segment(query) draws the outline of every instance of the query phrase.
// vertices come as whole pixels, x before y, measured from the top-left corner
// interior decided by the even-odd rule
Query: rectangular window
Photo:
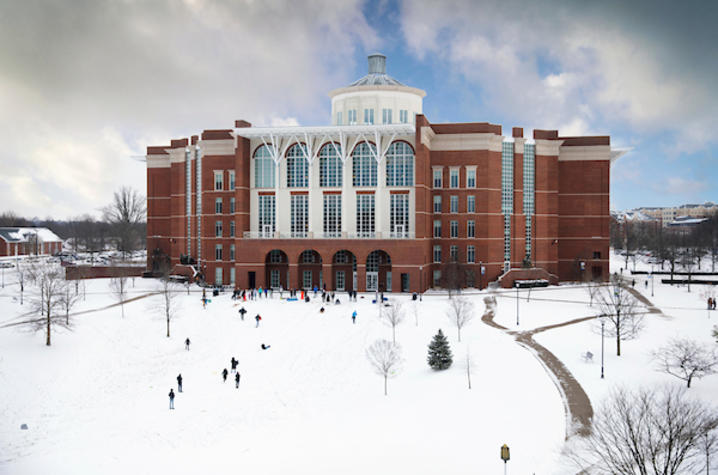
[[[223,226],[222,221],[216,221],[215,228],[215,233],[216,237],[222,237]]]
[[[235,246],[236,245],[232,244],[230,246],[230,253],[229,257],[230,261],[234,261],[235,259]]]
[[[334,144],[328,144],[323,146],[319,153],[320,187],[342,187],[342,162],[336,151]]]
[[[441,220],[434,220],[433,227],[433,237],[436,238],[440,238],[441,236]]]
[[[357,196],[357,202],[356,227],[359,238],[360,237],[366,238],[375,236],[375,198],[373,194],[361,194]]]
[[[260,237],[268,238],[273,237],[274,233],[276,230],[276,222],[275,195],[259,195],[258,218],[258,229]]]
[[[439,270],[434,270],[433,273],[433,286],[435,287],[439,287],[441,283],[441,271]]]
[[[593,259],[601,259],[601,252],[599,251],[594,251],[593,254]]]
[[[467,237],[470,238],[474,238],[475,236],[475,223],[473,220],[469,220],[468,222],[467,220]]]
[[[345,289],[345,272],[343,271],[336,271],[335,278],[335,287],[337,291],[344,291]]]
[[[230,285],[234,286],[236,282],[236,270],[233,266],[231,269],[230,267]]]
[[[223,269],[219,267],[215,269],[215,285],[223,285]]]
[[[459,169],[457,168],[451,168],[450,171],[450,188],[458,188],[459,186]]]
[[[354,109],[350,110],[348,110],[347,113],[348,125],[356,125],[357,123],[357,111]]]
[[[442,186],[443,178],[442,180],[443,170],[440,168],[435,168],[433,171],[433,187],[436,188],[442,188]]]
[[[337,125],[342,125],[342,112],[337,112],[336,115],[336,121]]]
[[[474,213],[475,211],[475,196],[471,195],[467,197],[467,213]]]
[[[223,185],[223,171],[214,171],[214,189],[215,191],[219,191],[223,190],[224,186]]]
[[[450,246],[450,257],[452,262],[456,262],[458,259],[458,246],[454,245]]]
[[[391,124],[392,122],[392,109],[382,109],[382,123],[385,124]]]
[[[229,179],[229,190],[232,191],[235,189],[236,179],[235,171],[234,170],[230,170],[228,171]]]
[[[236,203],[235,199],[236,198],[232,197],[230,199],[230,214],[234,214],[236,209],[235,207]]]
[[[450,212],[453,213],[458,213],[459,196],[453,195],[451,196],[450,197]]]
[[[367,124],[374,124],[374,109],[364,109],[364,123]]]
[[[450,237],[453,238],[458,238],[458,221],[454,220],[453,219],[450,223]]]
[[[303,277],[303,288],[306,289],[311,289],[312,285],[312,271],[310,270],[305,270],[302,275]]]
[[[330,237],[336,238],[341,236],[341,224],[342,220],[341,211],[341,195],[337,194],[329,194],[323,196],[323,230],[325,238]]]
[[[280,280],[280,271],[277,269],[272,269],[270,273],[270,286],[273,288],[277,288],[281,285]]]
[[[221,244],[217,244],[215,247],[215,260],[220,261],[222,260],[222,253],[223,249]]]
[[[433,247],[433,262],[436,263],[441,263],[441,247],[440,245],[436,245],[434,246]]]
[[[290,209],[291,215],[290,229],[292,238],[304,238],[308,236],[308,195],[303,194],[301,195],[291,195]]]
[[[222,214],[223,202],[222,198],[216,198],[215,203],[215,214]]]
[[[441,195],[434,195],[433,198],[433,207],[434,213],[441,213],[442,211],[442,199]]]
[[[466,187],[469,188],[475,188],[476,186],[476,169],[474,168],[467,168],[467,182]]]
[[[408,111],[406,110],[400,110],[400,122],[403,123],[408,123]]]
[[[473,245],[469,245],[468,247],[467,245],[467,262],[470,263],[475,263],[475,248]]]
[[[390,231],[392,237],[403,238],[407,238],[409,231],[409,194],[392,194],[390,197]]]
[[[230,237],[235,237],[235,231],[236,231],[235,227],[235,223],[234,221],[230,221],[229,225],[230,227],[229,233]]]

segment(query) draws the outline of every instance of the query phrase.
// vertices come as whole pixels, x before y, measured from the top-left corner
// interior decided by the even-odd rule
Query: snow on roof
[[[0,238],[7,242],[26,242],[36,235],[40,242],[62,242],[63,240],[50,230],[48,228],[40,227],[0,227]]]

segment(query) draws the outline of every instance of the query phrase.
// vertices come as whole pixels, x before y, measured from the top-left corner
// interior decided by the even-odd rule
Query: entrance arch
[[[289,275],[289,261],[286,253],[278,249],[268,252],[265,258],[265,275],[266,277],[265,288],[274,288],[278,289],[280,286],[285,289],[288,287]]]
[[[316,287],[320,289],[323,287],[322,262],[321,256],[316,250],[308,249],[301,252],[298,259],[298,277],[297,275],[298,288],[309,289]]]
[[[391,291],[392,287],[391,259],[388,253],[382,250],[374,250],[367,256],[366,267],[366,291]]]
[[[332,260],[332,267],[333,287],[335,291],[351,291],[357,289],[357,260],[355,255],[351,252],[347,250],[340,250],[335,253]]]

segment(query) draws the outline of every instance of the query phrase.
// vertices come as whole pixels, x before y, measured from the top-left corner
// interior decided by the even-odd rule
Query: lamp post
[[[419,269],[420,271],[420,283],[419,294],[421,295],[423,292],[423,266],[420,265]]]
[[[506,475],[507,467],[507,461],[510,460],[510,453],[509,448],[505,443],[501,448],[501,458],[504,462],[504,475]]]
[[[479,263],[479,271],[480,279],[479,290],[482,290],[482,286],[483,268],[483,264],[481,260]]]
[[[602,316],[601,319],[601,379],[604,379],[604,333],[605,321],[605,317]]]
[[[515,282],[516,292],[517,290],[516,299],[516,323],[518,327],[519,325],[519,283],[517,282]]]

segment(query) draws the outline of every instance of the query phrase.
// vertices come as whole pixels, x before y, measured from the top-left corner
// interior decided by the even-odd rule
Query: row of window
[[[215,260],[219,261],[223,260],[223,246],[222,244],[218,244],[216,245],[215,246]],[[233,244],[229,245],[229,260],[234,262],[235,258],[235,246],[236,245]]]
[[[433,213],[442,213],[442,195],[433,195]],[[452,195],[450,198],[450,213],[459,213],[459,197],[456,195]],[[467,196],[466,209],[466,213],[474,213],[476,208],[475,207],[475,197],[476,196],[472,195]]]
[[[363,109],[363,124],[371,125],[375,123],[374,116],[374,109]],[[383,108],[382,111],[382,124],[393,124],[393,109]],[[347,125],[358,125],[357,116],[357,110],[355,109],[346,110],[347,114]],[[408,123],[408,110],[402,109],[399,112],[399,123]],[[337,125],[343,125],[342,116],[342,112],[336,112],[336,119]]]
[[[449,238],[459,238],[459,226],[458,221],[452,220],[449,225],[450,233]],[[466,224],[466,238],[475,238],[475,220],[468,220]],[[442,238],[442,224],[441,220],[434,220],[433,225],[433,238]]]
[[[462,259],[459,255],[459,246],[455,245],[451,245],[449,249],[450,251],[450,258],[451,262],[458,262]],[[475,245],[468,245],[466,248],[466,263],[475,263]],[[433,248],[433,263],[442,263],[442,247],[439,245],[435,245]]]
[[[215,269],[215,285],[223,285],[227,283],[223,279],[223,270],[220,266]],[[232,267],[229,270],[229,280],[228,285],[235,285],[236,273],[236,269]]]
[[[358,194],[356,202],[356,231],[359,237],[375,237],[376,228],[375,221],[376,215],[374,194]],[[409,194],[391,194],[390,199],[390,232],[397,237],[408,237],[409,229]],[[325,237],[339,237],[342,231],[342,209],[341,194],[323,195],[323,230]],[[309,230],[308,195],[292,195],[290,205],[290,227],[291,237],[303,238],[307,237]],[[262,235],[269,236],[276,232],[276,199],[274,195],[259,195],[258,212],[258,230]]]
[[[216,221],[215,224],[215,237],[223,237],[223,222],[221,221]],[[235,237],[236,231],[235,221],[230,221],[229,224],[229,237]]]
[[[459,188],[460,178],[460,167],[451,167],[449,170],[449,188]],[[466,175],[465,188],[476,188],[476,167],[466,167]],[[433,188],[443,188],[443,167],[433,167]]]
[[[223,198],[215,198],[215,214],[222,214],[224,209],[223,202],[224,202]],[[236,201],[234,197],[230,197],[229,202],[229,213],[231,214],[235,213],[236,205]]]
[[[214,170],[214,191],[225,191],[225,182],[224,178],[225,170]],[[236,175],[234,170],[227,170],[228,178],[228,186],[227,190],[232,192],[235,188],[236,182]]]
[[[410,145],[405,142],[398,141],[391,144],[386,153],[386,186],[413,186],[414,164],[414,152]],[[377,186],[378,166],[376,158],[377,152],[374,144],[364,142],[357,145],[352,152],[352,186]],[[341,187],[343,164],[335,144],[329,143],[320,148],[319,155],[320,187]],[[287,186],[292,188],[309,186],[309,165],[306,159],[307,153],[305,144],[295,144],[286,152],[287,166]],[[274,188],[276,184],[276,167],[267,145],[263,145],[256,150],[254,156],[255,188]]]

